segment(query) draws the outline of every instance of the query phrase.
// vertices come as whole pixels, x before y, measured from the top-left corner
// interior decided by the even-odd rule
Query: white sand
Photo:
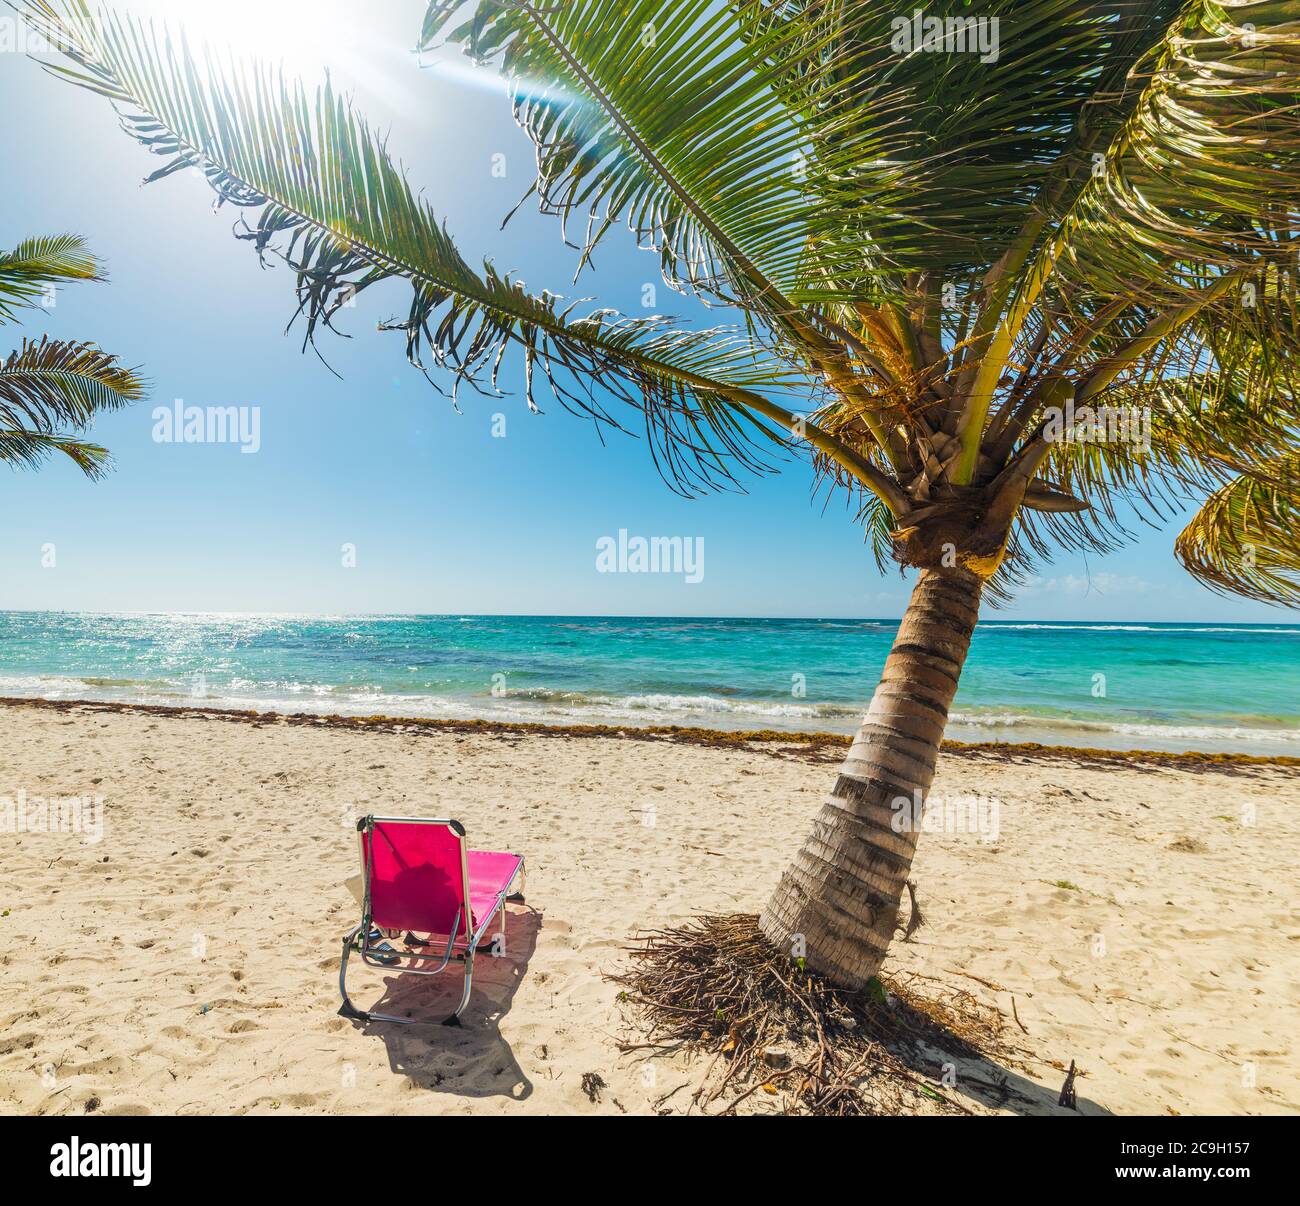
[[[702,1063],[620,1054],[615,1043],[634,1034],[601,971],[617,967],[627,935],[707,911],[758,911],[834,776],[834,766],[753,749],[730,750],[604,738],[389,733],[17,706],[0,709],[0,796],[104,796],[103,840],[49,833],[0,832],[0,1023],[0,1112],[9,1113],[438,1113],[642,1113],[684,1083],[659,1109],[686,1110]],[[999,838],[926,833],[914,869],[927,922],[910,943],[895,943],[887,970],[920,972],[1018,1014],[1037,1064],[1009,1074],[1010,1112],[1055,1111],[1062,1066],[1076,1059],[1083,1112],[1276,1113],[1300,1110],[1294,1010],[1300,963],[1296,868],[1300,863],[1300,798],[1294,770],[1188,771],[1024,756],[952,755],[943,760],[935,798],[973,792],[999,799]],[[529,860],[528,907],[511,915],[510,958],[481,960],[465,1027],[361,1025],[337,1016],[339,937],[358,920],[343,879],[356,868],[355,816],[367,812],[458,816],[476,846],[518,851]],[[404,980],[359,966],[350,982],[358,1006],[441,1018],[460,987],[457,976]],[[590,1071],[608,1085],[593,1104],[580,1085]]]

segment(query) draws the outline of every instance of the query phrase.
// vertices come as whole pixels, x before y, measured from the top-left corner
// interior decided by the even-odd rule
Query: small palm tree
[[[101,412],[120,408],[145,395],[145,385],[135,371],[119,366],[117,359],[89,343],[44,339],[37,342],[24,340],[21,348],[0,362],[0,461],[16,466],[37,466],[53,453],[65,454],[92,479],[101,476],[109,462],[108,450],[79,438]],[[9,252],[0,252],[0,325],[18,320],[21,308],[38,306],[49,290],[62,282],[102,279],[84,241],[72,234],[26,240]]]
[[[94,18],[82,0],[28,0],[30,19],[68,55],[51,69],[113,101],[127,130],[169,160],[151,179],[191,167],[247,215],[239,236],[291,265],[309,340],[357,291],[394,276],[412,284],[410,313],[399,323],[411,361],[490,391],[504,353],[523,356],[529,404],[538,370],[563,404],[617,426],[621,402],[637,411],[661,471],[684,493],[730,483],[783,449],[806,450],[826,481],[851,493],[877,558],[915,568],[918,580],[869,710],[826,803],[759,920],[766,937],[841,985],[858,988],[876,972],[891,940],[917,837],[909,806],[924,798],[982,600],[998,601],[1050,548],[1105,549],[1126,536],[1128,521],[1189,497],[1203,504],[1176,544],[1183,565],[1210,588],[1277,602],[1300,602],[1297,220],[1300,215],[1300,27],[1292,4],[1188,0],[985,0],[977,14],[957,0],[936,0],[902,18],[867,0],[483,0],[434,0],[420,44],[448,38],[509,77],[516,117],[537,147],[536,193],[545,212],[587,224],[583,259],[615,224],[628,223],[655,252],[671,286],[743,313],[740,329],[690,329],[666,319],[588,312],[465,259],[366,126],[328,86],[313,97],[260,67],[224,67],[121,17]]]

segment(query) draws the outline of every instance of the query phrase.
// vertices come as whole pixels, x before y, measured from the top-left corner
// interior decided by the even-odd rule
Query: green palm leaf
[[[472,19],[455,25],[463,0],[433,0],[426,13],[422,44],[446,34],[482,62],[498,58],[513,82],[516,114],[538,147],[538,191],[546,210],[582,220],[599,209],[592,240],[621,218],[659,249],[670,281],[757,298],[766,289],[814,302],[833,295],[873,298],[916,269],[987,266],[1010,244],[1069,149],[1078,149],[1077,113],[1090,105],[1089,139],[1103,135],[1116,83],[1145,49],[1147,28],[1172,16],[1174,1],[1082,4],[1074,0],[1007,0],[981,5],[980,19],[998,21],[1005,51],[994,65],[975,53],[901,53],[895,38],[897,13],[887,6],[859,3],[688,0],[667,6],[655,0],[595,0],[558,4],[537,0],[486,0],[473,6]],[[929,17],[973,19],[968,4],[942,1],[925,7]]]
[[[1179,536],[1175,544],[1175,554],[1188,571],[1210,589],[1276,603],[1300,604],[1300,495],[1296,489],[1300,476],[1300,452],[1293,451],[1257,465],[1250,473],[1234,479],[1212,494]]]
[[[69,435],[22,429],[0,429],[0,463],[6,463],[16,468],[38,468],[53,455],[65,455],[91,479],[99,479],[106,473],[110,463],[110,454],[104,448]]]
[[[92,479],[101,476],[108,467],[108,453],[97,445],[80,440],[76,434],[90,426],[98,414],[121,408],[146,395],[146,386],[135,370],[120,366],[117,358],[89,344],[44,339],[40,343],[24,341],[22,348],[0,363],[0,459],[14,465],[36,466],[55,453],[68,456]]]
[[[118,409],[146,395],[146,384],[135,370],[120,366],[116,357],[88,343],[52,340],[47,337],[38,342],[24,341],[22,348],[0,363],[0,425],[16,427],[29,426],[48,431],[60,426],[83,428],[99,413]]]
[[[1152,49],[1149,77],[1134,112],[1112,140],[1083,192],[1062,221],[1066,236],[1056,273],[1065,280],[1085,285],[1095,298],[1130,297],[1160,309],[1178,303],[1210,278],[1250,260],[1287,265],[1293,281],[1295,252],[1290,217],[1300,199],[1300,117],[1294,103],[1300,81],[1300,24],[1293,4],[1271,2],[1223,6],[1210,0],[1191,0]],[[1237,322],[1243,318],[1238,298],[1226,312]]]
[[[1224,7],[1206,0],[1189,0],[1144,56],[1141,93],[1130,115],[1098,153],[1084,187],[1052,213],[1005,312],[989,310],[987,353],[970,369],[961,423],[966,453],[956,480],[970,482],[998,382],[1023,345],[1026,323],[1050,282],[1058,295],[1097,313],[1113,302],[1119,306],[1092,344],[1098,376],[1082,382],[1092,390],[1107,385],[1117,373],[1166,364],[1189,322],[1235,333],[1238,352],[1253,344],[1274,349],[1269,364],[1286,378],[1300,350],[1295,317],[1298,268],[1293,216],[1300,205],[1300,35],[1293,4],[1275,2]],[[1255,304],[1255,294],[1281,303],[1270,306]],[[1069,320],[1069,311],[1058,307],[1051,318]],[[1154,336],[1128,337],[1139,328]]]
[[[657,249],[666,278],[672,285],[745,300],[782,323],[798,317],[786,294],[809,269],[800,262],[824,225],[825,199],[806,171],[817,132],[781,101],[777,88],[780,65],[803,32],[777,27],[764,35],[762,50],[774,66],[758,62],[733,11],[710,0],[684,0],[668,7],[654,0],[584,0],[561,4],[540,0],[491,0],[476,6],[471,21],[452,27],[461,0],[433,0],[425,17],[422,46],[447,33],[480,62],[499,57],[512,85],[516,116],[538,148],[537,190],[544,211],[586,224],[588,253],[614,222],[627,221],[645,244]],[[854,251],[839,271],[861,270],[861,257]],[[837,160],[843,171],[852,166],[847,152]]]
[[[865,234],[902,271],[929,270],[956,284],[972,270],[983,272],[1013,246],[1026,227],[1037,230],[1050,209],[1087,175],[1088,153],[1121,121],[1138,89],[1127,87],[1124,79],[1178,9],[1178,0],[1118,0],[1112,3],[1079,3],[1074,0],[988,0],[975,9],[963,0],[904,6],[800,0],[735,0],[754,54],[765,55],[774,30],[799,30],[805,46],[785,70],[783,95],[791,106],[813,120],[829,106],[840,119],[815,145],[857,148],[856,163],[835,194],[845,237],[861,248]],[[916,14],[961,31],[963,51],[920,52],[913,19]],[[833,71],[815,67],[817,43],[829,33],[838,52]],[[977,18],[989,39],[982,43],[968,33]]]
[[[16,320],[18,308],[38,305],[51,285],[69,281],[103,279],[98,275],[96,262],[82,239],[74,234],[26,239],[10,251],[0,253],[0,324]]]

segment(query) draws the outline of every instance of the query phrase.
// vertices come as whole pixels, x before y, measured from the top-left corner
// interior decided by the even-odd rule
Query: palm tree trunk
[[[760,915],[760,929],[779,949],[806,956],[807,966],[845,987],[856,990],[877,973],[892,938],[918,835],[916,825],[900,826],[898,817],[913,817],[932,782],[938,750],[977,618],[983,580],[963,568],[943,570],[922,569],[868,712],[842,766],[835,787],[814,822],[812,831]]]

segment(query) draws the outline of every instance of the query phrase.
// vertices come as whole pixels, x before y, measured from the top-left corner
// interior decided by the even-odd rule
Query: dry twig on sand
[[[775,951],[759,931],[755,915],[706,916],[686,926],[644,934],[631,950],[631,967],[609,978],[623,987],[621,999],[637,1007],[655,1040],[676,1040],[713,1054],[693,1101],[705,1113],[728,1113],[757,1093],[776,1099],[783,1112],[825,1115],[897,1114],[921,1111],[951,1114],[970,1113],[928,1069],[938,1073],[944,1062],[1018,1054],[1003,1035],[1001,1014],[964,991],[955,989],[941,998],[922,998],[909,984],[873,981],[861,993],[842,991]]]

